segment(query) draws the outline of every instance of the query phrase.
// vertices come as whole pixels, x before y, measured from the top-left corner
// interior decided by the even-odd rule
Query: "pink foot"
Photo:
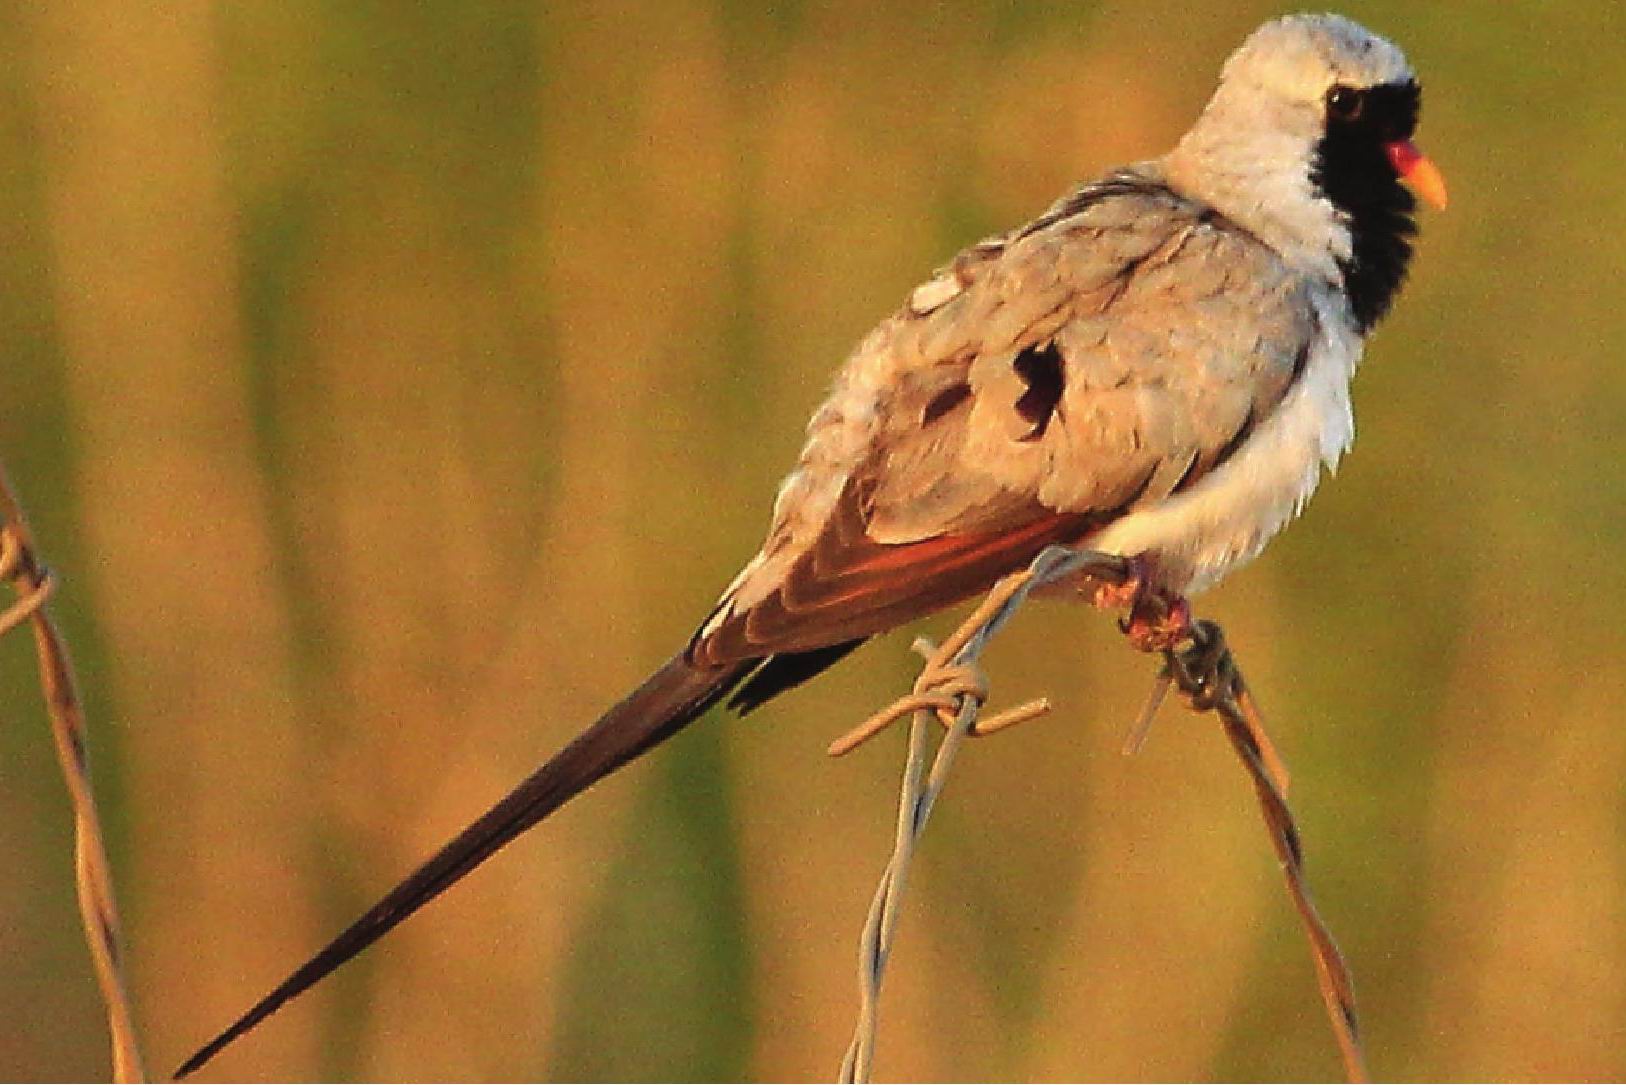
[[[1157,652],[1172,647],[1188,636],[1192,625],[1190,606],[1183,597],[1154,586],[1157,578],[1150,562],[1144,557],[1129,558],[1129,575],[1122,583],[1097,585],[1091,600],[1100,609],[1130,609],[1128,619],[1120,620],[1120,627],[1135,648],[1146,652]]]
[[[1189,604],[1182,596],[1170,596],[1148,591],[1135,601],[1128,619],[1120,622],[1120,626],[1132,645],[1143,652],[1159,652],[1173,647],[1188,636],[1192,627],[1192,616]]]

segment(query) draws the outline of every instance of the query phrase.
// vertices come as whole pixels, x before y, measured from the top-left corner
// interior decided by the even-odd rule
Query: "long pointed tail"
[[[668,738],[716,703],[752,668],[750,663],[703,670],[689,665],[681,652],[472,824],[231,1025],[193,1055],[175,1073],[177,1079],[188,1076],[289,1001],[341,966],[480,865],[484,860],[592,784]]]

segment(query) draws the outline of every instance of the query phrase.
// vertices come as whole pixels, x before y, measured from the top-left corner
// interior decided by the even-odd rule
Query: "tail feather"
[[[289,1001],[334,971],[465,876],[491,855],[591,785],[668,738],[713,706],[753,668],[755,661],[714,668],[695,668],[681,652],[460,834],[219,1035],[191,1056],[175,1073],[177,1079],[188,1076]]]

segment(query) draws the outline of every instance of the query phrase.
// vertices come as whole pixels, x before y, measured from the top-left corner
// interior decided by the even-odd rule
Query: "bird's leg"
[[[1190,605],[1183,596],[1157,587],[1151,561],[1144,556],[1126,558],[1130,574],[1120,583],[1101,583],[1095,587],[1092,599],[1095,606],[1102,609],[1130,609],[1128,617],[1119,621],[1120,628],[1135,648],[1149,653],[1171,648],[1189,635],[1192,625]]]

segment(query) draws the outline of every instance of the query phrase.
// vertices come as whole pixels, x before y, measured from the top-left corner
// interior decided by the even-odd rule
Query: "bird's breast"
[[[1301,509],[1318,485],[1323,468],[1331,472],[1351,444],[1354,432],[1349,386],[1361,352],[1361,340],[1330,302],[1317,299],[1319,331],[1301,375],[1268,418],[1255,427],[1242,448],[1194,487],[1127,514],[1084,542],[1093,549],[1128,556],[1151,557],[1165,588],[1190,594],[1214,585],[1229,571],[1252,559]]]

